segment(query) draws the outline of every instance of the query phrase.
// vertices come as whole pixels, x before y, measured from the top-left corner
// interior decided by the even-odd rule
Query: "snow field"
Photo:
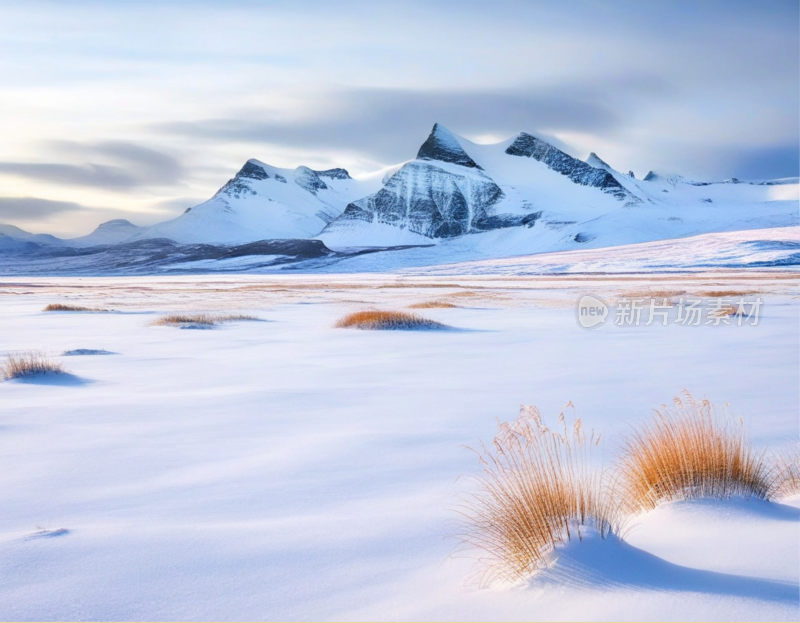
[[[78,349],[108,350],[115,356],[70,356],[69,369],[81,382],[68,385],[7,382],[0,384],[0,497],[0,613],[4,619],[365,619],[572,620],[576,619],[797,620],[799,571],[798,499],[778,504],[743,500],[674,502],[634,518],[625,543],[595,539],[568,543],[554,567],[524,585],[481,590],[466,584],[473,559],[453,557],[454,509],[466,476],[479,470],[475,457],[461,446],[491,440],[499,420],[515,418],[521,403],[536,404],[549,420],[571,399],[585,425],[605,434],[604,456],[614,456],[614,440],[683,388],[744,415],[756,446],[793,447],[798,439],[800,333],[792,279],[763,279],[755,288],[765,292],[764,316],[758,327],[607,327],[587,332],[577,325],[572,307],[579,291],[619,292],[649,286],[724,290],[748,286],[747,276],[705,275],[653,279],[613,278],[586,283],[561,277],[541,281],[338,276],[281,278],[87,279],[6,280],[0,287],[0,353],[41,348],[53,354]],[[425,309],[425,315],[462,331],[343,331],[332,326],[343,315],[377,306],[393,310],[433,299],[455,300],[463,307]],[[175,312],[252,313],[266,322],[232,322],[201,332],[149,326],[161,313]],[[45,304],[67,301],[120,310],[115,314],[42,313]]]

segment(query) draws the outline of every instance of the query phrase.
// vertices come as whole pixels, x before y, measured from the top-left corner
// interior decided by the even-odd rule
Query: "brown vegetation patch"
[[[515,581],[530,575],[548,564],[551,553],[556,545],[581,536],[589,525],[606,537],[616,523],[615,505],[603,482],[603,473],[592,468],[591,456],[599,444],[600,436],[583,430],[580,418],[568,423],[561,412],[557,430],[548,429],[536,407],[523,407],[516,421],[502,423],[491,445],[477,451],[483,470],[481,475],[475,478],[476,492],[466,497],[459,511],[464,518],[464,534],[460,537],[463,547],[480,550],[479,580],[483,586],[496,579]]]
[[[639,300],[640,299],[657,299],[655,300],[671,299],[685,294],[685,290],[638,290],[624,293],[620,295],[620,298],[633,299]]]
[[[685,392],[683,397],[675,397],[673,407],[662,406],[649,423],[635,429],[624,442],[624,451],[619,468],[620,483],[627,507],[632,511],[653,509],[659,501],[702,497],[725,498],[735,495],[768,499],[772,488],[772,470],[765,458],[765,452],[755,452],[749,442],[741,418],[737,421],[717,412],[707,400],[698,401]]]
[[[712,318],[725,317],[739,315],[739,310],[738,306],[732,305],[723,305],[716,309],[716,307],[709,309],[707,316]]]
[[[779,455],[774,460],[774,469],[770,494],[770,499],[778,499],[800,494],[800,451],[796,451]]]
[[[109,310],[98,308],[94,308],[74,305],[62,304],[49,304],[42,310],[45,312],[106,312]]]
[[[38,351],[29,351],[29,352],[18,354],[10,354],[7,356],[4,364],[0,366],[0,373],[5,380],[13,379],[48,373],[59,374],[65,372],[62,364],[51,360],[44,352]]]
[[[411,313],[391,311],[363,311],[350,314],[342,318],[335,324],[335,328],[352,328],[378,330],[403,330],[426,329],[437,329],[448,328],[443,324]]]
[[[734,290],[712,290],[699,293],[697,296],[701,297],[712,298],[743,297],[754,294],[754,291]]]
[[[211,327],[222,323],[240,321],[247,321],[260,320],[255,316],[236,314],[221,315],[203,314],[173,314],[161,317],[150,323],[154,326],[206,326]]]
[[[444,308],[458,308],[458,306],[452,303],[445,301],[425,301],[427,302],[416,303],[408,306],[412,309],[421,309]]]

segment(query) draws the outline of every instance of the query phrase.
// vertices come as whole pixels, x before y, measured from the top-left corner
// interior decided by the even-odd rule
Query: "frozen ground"
[[[0,619],[150,620],[439,619],[510,620],[799,620],[800,498],[774,504],[752,501],[674,503],[632,520],[626,543],[591,539],[565,547],[556,565],[524,586],[480,590],[466,583],[471,559],[452,556],[456,497],[479,466],[463,445],[492,437],[496,419],[514,418],[521,403],[535,403],[552,419],[569,399],[587,424],[605,433],[609,458],[619,433],[684,388],[743,414],[757,444],[783,447],[798,443],[800,340],[796,273],[727,272],[651,276],[449,277],[359,275],[93,279],[5,279],[0,285],[0,353],[43,348],[54,355],[79,349],[106,350],[113,354],[62,357],[72,377],[0,384]],[[572,305],[581,292],[606,297],[651,292],[699,294],[723,291],[761,295],[765,301],[759,326],[578,328]],[[461,308],[420,310],[458,331],[366,332],[331,328],[342,314],[367,308],[398,309],[426,300],[448,300]],[[252,312],[265,322],[240,322],[202,331],[147,326],[159,312]],[[118,313],[42,313],[44,305],[58,302],[110,308]]]

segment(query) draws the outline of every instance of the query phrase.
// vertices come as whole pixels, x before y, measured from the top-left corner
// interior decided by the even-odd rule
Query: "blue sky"
[[[524,131],[555,136],[577,158],[594,151],[616,168],[642,175],[652,169],[706,179],[797,176],[800,93],[797,2],[394,2],[305,2],[150,2],[0,3],[0,221],[68,236],[86,233],[103,220],[122,217],[141,225],[171,217],[211,195],[251,156],[278,166],[346,167],[355,175],[411,158],[435,121],[480,143],[496,140]]]

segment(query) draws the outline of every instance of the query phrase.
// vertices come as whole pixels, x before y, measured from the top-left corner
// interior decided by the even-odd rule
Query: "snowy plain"
[[[744,416],[757,446],[789,447],[798,443],[800,336],[797,273],[729,271],[662,275],[493,277],[386,275],[304,275],[117,278],[6,278],[0,284],[0,354],[32,348],[58,353],[79,349],[106,350],[113,354],[59,357],[72,376],[0,383],[0,620],[798,620],[800,616],[800,497],[777,503],[738,500],[671,503],[630,521],[625,542],[590,538],[564,547],[555,565],[525,585],[480,589],[468,582],[474,559],[454,552],[458,498],[480,466],[467,447],[492,438],[498,420],[515,418],[520,404],[536,404],[551,422],[570,399],[586,425],[605,433],[605,456],[612,461],[620,435],[684,388]],[[658,290],[704,295],[720,289],[758,294],[765,300],[760,323],[754,326],[605,326],[588,332],[577,325],[573,304],[582,292],[613,297]],[[340,315],[365,308],[398,309],[429,300],[447,300],[460,307],[420,311],[455,328],[449,331],[388,332],[333,329]],[[148,326],[159,314],[174,311],[243,312],[263,319],[200,330]],[[43,306],[57,302],[103,307],[114,313],[44,313]]]

